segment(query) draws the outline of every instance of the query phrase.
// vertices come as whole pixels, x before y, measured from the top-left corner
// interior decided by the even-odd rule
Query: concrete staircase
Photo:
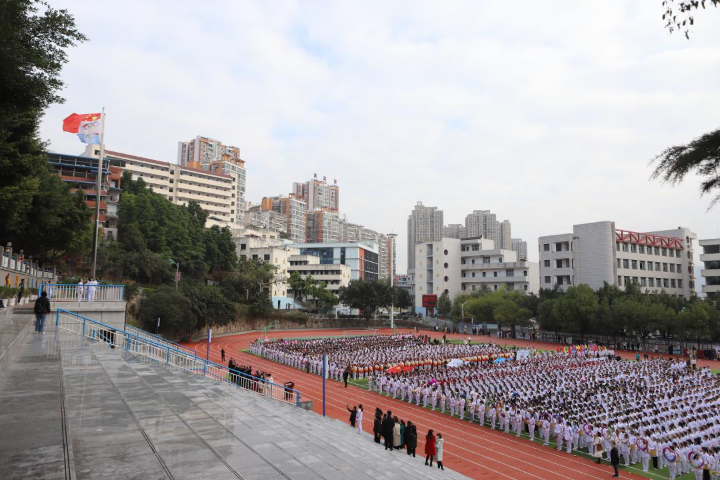
[[[373,442],[370,434],[359,435],[344,423],[317,415],[299,408],[155,363],[144,363],[142,359],[62,331],[58,332],[49,324],[46,335],[27,333],[21,338],[18,350],[0,377],[0,478],[133,479],[300,479],[404,479],[465,478],[455,472],[426,467],[422,458],[411,459],[403,452],[388,452]],[[17,314],[7,316],[18,322]]]

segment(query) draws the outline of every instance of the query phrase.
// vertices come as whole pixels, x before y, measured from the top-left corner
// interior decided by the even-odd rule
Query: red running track
[[[384,411],[390,410],[400,418],[413,421],[418,427],[418,463],[424,460],[424,437],[429,429],[442,433],[445,440],[444,465],[472,478],[499,479],[602,479],[612,477],[612,469],[608,464],[597,465],[589,460],[542,446],[514,436],[454,418],[353,386],[344,389],[342,382],[328,381],[326,385],[326,415],[347,422],[350,417],[345,405],[363,404],[365,414],[363,429],[371,434],[375,408],[380,407]],[[256,332],[214,338],[210,349],[210,360],[221,363],[221,348],[225,349],[227,362],[232,356],[240,365],[250,365],[253,369],[272,373],[275,382],[281,384],[287,381],[293,381],[303,400],[313,400],[314,412],[322,414],[322,379],[318,376],[243,352],[260,334]],[[362,334],[366,331],[329,330],[268,332],[268,338],[291,338]],[[482,337],[472,339],[505,344],[532,344],[536,347],[554,347],[549,344]],[[206,343],[201,341],[186,344],[202,357],[206,356]],[[645,477],[621,471],[621,478],[641,479]],[[467,338],[467,335],[448,335],[448,338]],[[392,454],[406,454],[398,451]],[[441,338],[442,334],[432,334]],[[387,330],[380,333],[391,333]]]

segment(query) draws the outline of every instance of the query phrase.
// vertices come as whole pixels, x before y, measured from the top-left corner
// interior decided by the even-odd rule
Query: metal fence
[[[94,302],[117,301],[124,301],[125,285],[90,285],[68,284],[40,284],[40,291],[45,290],[48,294],[48,298],[54,302]]]
[[[193,373],[202,375],[213,380],[232,385],[290,404],[300,405],[300,393],[296,390],[255,377],[246,374],[198,357],[194,353],[188,353],[187,348],[179,346],[170,342],[160,343],[153,339],[134,333],[114,328],[78,314],[59,308],[56,313],[56,327],[81,335],[94,341],[107,343],[109,347],[127,351],[149,360],[161,363]]]
[[[147,340],[174,348],[180,351],[183,351],[190,355],[196,356],[196,351],[192,349],[182,345],[178,344],[166,339],[160,335],[156,335],[136,327],[130,325],[126,325],[125,330],[131,334]]]

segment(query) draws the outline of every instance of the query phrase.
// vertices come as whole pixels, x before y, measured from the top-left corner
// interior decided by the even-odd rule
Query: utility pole
[[[93,257],[91,271],[91,275],[93,279],[96,278],[97,258],[100,230],[100,219],[99,221],[102,181],[102,173],[103,161],[105,154],[104,141],[105,119],[105,110],[103,106],[101,117],[101,121],[102,129],[100,135],[100,151],[98,161],[98,166],[96,178],[96,194],[95,217],[95,226],[93,238]]]

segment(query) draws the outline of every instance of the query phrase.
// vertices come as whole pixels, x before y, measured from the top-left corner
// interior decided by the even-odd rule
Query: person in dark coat
[[[417,444],[417,433],[416,426],[410,421],[408,421],[405,430],[405,438],[404,440],[407,447],[407,454],[415,457],[416,450]]]
[[[376,443],[380,443],[380,440],[382,432],[382,411],[378,408],[376,408],[375,414],[373,431],[374,435],[374,439]]]
[[[435,455],[436,455],[436,447],[435,442],[436,442],[434,434],[431,428],[426,435],[425,444],[425,450],[426,458],[425,465],[428,465],[428,459],[429,461],[429,466],[432,467],[432,463]]]
[[[35,332],[44,334],[45,322],[47,315],[51,312],[51,307],[50,302],[47,296],[47,291],[43,290],[40,297],[37,298],[34,307],[34,311],[36,318]]]
[[[384,438],[385,442],[385,449],[393,450],[393,441],[394,427],[395,423],[391,411],[388,411],[382,423],[382,434]]]
[[[346,407],[349,412],[350,412],[350,416],[349,421],[351,426],[354,428],[355,426],[357,415],[357,408],[355,405],[351,410],[347,404],[346,403]]]
[[[612,442],[612,447],[610,451],[610,462],[613,467],[614,471],[613,477],[615,478],[619,477],[619,473],[618,466],[620,462],[619,453],[616,442]]]
[[[351,368],[349,364],[344,371],[342,376],[344,383],[346,389],[348,385],[349,374],[350,376]]]

